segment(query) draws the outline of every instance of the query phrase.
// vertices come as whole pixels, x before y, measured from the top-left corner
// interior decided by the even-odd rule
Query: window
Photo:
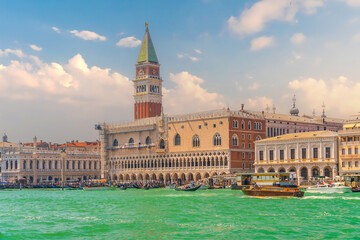
[[[245,169],[245,163],[242,163],[242,168]]]
[[[23,163],[23,169],[26,169],[26,160],[24,160]]]
[[[290,149],[290,159],[293,160],[295,159],[295,149]]]
[[[251,143],[248,144],[249,149],[251,149]]]
[[[245,152],[243,152],[242,155],[242,159],[245,159]]]
[[[177,146],[181,144],[181,138],[179,134],[176,134],[175,138],[174,145]]]
[[[209,125],[205,122],[204,125],[206,127]]]
[[[251,161],[252,157],[252,153],[249,153],[249,158]]]
[[[263,151],[261,151],[263,150],[259,151],[259,160],[264,160]]]
[[[165,149],[165,142],[162,138],[159,145],[160,150],[161,149]]]
[[[150,145],[151,143],[151,138],[148,136],[146,139],[146,145]]]
[[[284,160],[284,150],[280,150],[280,160]]]
[[[342,155],[345,155],[345,149],[342,149]]]
[[[245,149],[245,143],[242,143],[242,148]]]
[[[358,154],[358,148],[356,146],[355,150],[355,154]]]
[[[359,166],[358,161],[355,161],[355,167],[358,167]]]
[[[326,147],[325,150],[325,154],[327,159],[331,158],[331,153],[330,149],[331,151],[330,147]]]
[[[238,121],[237,120],[233,120],[233,128],[238,128]]]
[[[348,167],[351,168],[352,166],[352,162],[350,160],[348,163]]]
[[[306,148],[302,148],[302,159],[306,159],[307,158],[306,155]]]
[[[216,124],[213,124],[213,128],[216,128]]]
[[[274,160],[274,151],[273,150],[269,150],[269,160],[272,160],[270,161]]]
[[[344,169],[345,166],[345,162],[342,162],[342,166]]]
[[[313,158],[316,159],[318,158],[318,148],[313,148]]]
[[[245,140],[245,134],[242,134],[242,140]]]
[[[243,120],[241,124],[241,129],[244,130],[245,128],[245,122]]]
[[[249,120],[248,125],[248,130],[251,130],[251,122]]]
[[[118,140],[116,138],[113,142],[113,146],[116,147],[119,145],[118,142]]]
[[[200,140],[198,135],[195,135],[193,138],[193,147],[199,147],[200,145]]]
[[[221,137],[219,133],[216,133],[214,136],[213,140],[214,144],[214,146],[220,146],[221,144]]]
[[[201,129],[201,125],[199,125],[198,128]]]
[[[248,135],[248,140],[251,140],[251,134]]]
[[[261,140],[261,136],[258,135],[256,138],[256,140]]]
[[[348,155],[351,155],[352,153],[352,149],[350,148],[348,148]]]
[[[221,121],[219,123],[221,127],[223,124],[223,122]]]
[[[232,137],[232,145],[234,146],[238,146],[238,137],[235,133]]]

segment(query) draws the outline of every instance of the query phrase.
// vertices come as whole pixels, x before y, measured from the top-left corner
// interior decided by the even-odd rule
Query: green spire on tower
[[[148,23],[145,23],[146,29],[144,38],[142,44],[140,52],[138,58],[137,63],[148,62],[158,63],[158,60],[155,51],[150,35],[148,28]]]

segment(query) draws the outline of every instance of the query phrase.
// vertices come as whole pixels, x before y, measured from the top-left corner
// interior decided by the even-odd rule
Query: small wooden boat
[[[127,186],[119,186],[119,189],[122,190],[127,190]]]
[[[83,190],[86,191],[97,191],[112,190],[116,190],[117,188],[117,187],[101,186],[93,186],[89,187],[83,187]]]
[[[351,192],[360,192],[360,187],[353,187],[352,189],[351,187]]]
[[[265,197],[302,197],[304,196],[304,192],[303,192],[299,189],[296,187],[283,187],[269,186],[266,186],[262,187],[255,187],[248,189],[244,189],[242,190],[244,194],[248,196]]]
[[[175,187],[175,190],[178,191],[194,191],[198,190],[201,186],[200,185],[196,186],[190,186],[186,185],[188,186],[179,187]]]

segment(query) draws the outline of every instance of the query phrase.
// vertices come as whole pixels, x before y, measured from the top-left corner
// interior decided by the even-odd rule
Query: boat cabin
[[[237,174],[237,185],[242,187],[244,188],[248,188],[253,185],[266,186],[280,186],[282,187],[295,186],[296,180],[296,173],[291,172],[289,173],[249,173]]]
[[[360,186],[360,174],[350,174],[348,175],[344,175],[345,185],[345,186],[358,187]]]

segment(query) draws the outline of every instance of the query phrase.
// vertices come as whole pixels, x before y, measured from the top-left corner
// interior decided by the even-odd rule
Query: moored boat
[[[97,191],[112,190],[116,190],[117,188],[118,187],[102,186],[91,186],[87,187],[83,187],[83,190],[86,191]]]
[[[204,190],[209,189],[210,186],[208,185],[200,185],[199,191],[200,190]]]

